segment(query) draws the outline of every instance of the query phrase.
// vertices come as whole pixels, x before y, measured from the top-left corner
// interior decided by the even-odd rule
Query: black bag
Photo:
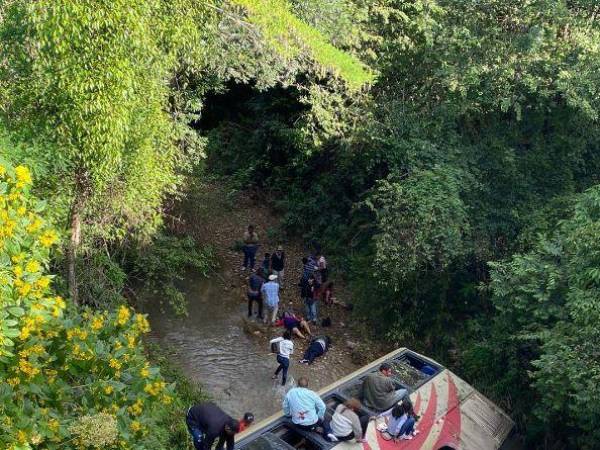
[[[330,317],[327,317],[323,319],[321,324],[323,328],[324,327],[330,327],[332,325],[332,321]]]
[[[277,354],[279,353],[279,345],[280,341],[271,343],[271,352]]]

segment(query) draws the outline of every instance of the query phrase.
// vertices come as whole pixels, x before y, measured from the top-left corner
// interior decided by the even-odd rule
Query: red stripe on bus
[[[434,424],[437,407],[437,393],[434,382],[431,385],[431,391],[426,410],[423,416],[415,425],[415,429],[419,429],[419,434],[409,441],[400,441],[406,444],[399,447],[405,450],[413,450],[420,449],[429,435]]]
[[[461,428],[461,420],[460,405],[458,395],[458,390],[451,375],[448,375],[448,411],[445,416],[442,430],[434,448],[437,449],[445,446],[449,446],[458,449],[459,447]]]

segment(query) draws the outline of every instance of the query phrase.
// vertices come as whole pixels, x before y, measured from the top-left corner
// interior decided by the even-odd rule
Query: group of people
[[[283,401],[283,412],[298,428],[323,434],[327,440],[336,442],[354,440],[358,442],[364,442],[369,420],[383,418],[385,422],[378,425],[378,430],[395,440],[411,440],[418,432],[415,428],[417,418],[406,389],[397,388],[392,379],[392,368],[388,363],[383,363],[377,372],[367,375],[363,381],[360,394],[362,401],[356,398],[352,398],[343,403],[337,405],[330,420],[325,420],[326,406],[321,398],[313,391],[308,388],[308,379],[302,376],[298,381],[298,386],[289,390]],[[363,403],[369,410],[378,412],[371,416],[362,408]]]
[[[336,406],[330,419],[325,419],[326,405],[318,394],[308,388],[309,380],[305,377],[299,378],[297,386],[289,390],[285,396],[282,404],[283,414],[299,429],[322,434],[326,440],[333,442],[348,441],[364,442],[369,421],[381,418],[383,422],[376,429],[394,440],[410,440],[419,432],[414,428],[418,419],[406,389],[397,388],[392,378],[393,370],[391,365],[383,362],[377,372],[371,373],[364,378],[359,395],[363,402],[357,398],[352,398]],[[221,450],[226,443],[228,450],[234,450],[234,435],[249,426],[254,420],[252,413],[246,413],[242,419],[236,420],[211,403],[207,402],[191,407],[187,413],[186,422],[196,450],[210,450],[214,441],[218,438],[217,450]],[[363,404],[376,414],[372,415],[363,409]]]
[[[252,317],[254,313],[254,304],[258,305],[256,315],[258,319],[274,325],[278,317],[280,300],[279,294],[283,286],[285,271],[286,257],[282,246],[278,246],[274,253],[265,252],[263,262],[256,268],[256,256],[259,246],[259,237],[253,226],[249,225],[244,234],[243,245],[244,260],[241,271],[250,270],[247,295],[248,301],[248,317]],[[330,306],[334,300],[333,293],[334,283],[329,280],[327,262],[319,247],[314,246],[318,249],[302,259],[303,269],[298,285],[305,310],[306,321],[317,324],[317,306],[319,299]],[[267,314],[263,316],[263,310],[266,306]]]

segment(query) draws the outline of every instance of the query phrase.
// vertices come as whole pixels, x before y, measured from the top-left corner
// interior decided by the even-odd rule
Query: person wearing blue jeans
[[[258,247],[258,236],[254,229],[253,225],[249,225],[247,230],[244,234],[244,247],[243,245],[244,260],[242,270],[249,268],[251,269],[254,268],[255,262],[255,258]]]
[[[281,337],[276,338],[270,341],[270,344],[273,350],[274,344],[277,348],[277,357],[276,359],[279,364],[272,378],[276,379],[281,371],[282,373],[282,385],[285,385],[287,380],[287,375],[290,363],[290,356],[293,352],[294,347],[290,331],[286,330]]]
[[[327,336],[320,336],[313,339],[309,345],[305,353],[303,359],[299,361],[302,364],[312,364],[315,358],[321,356],[328,350],[331,343],[331,339]]]
[[[316,323],[317,319],[317,301],[315,293],[316,289],[315,280],[313,276],[310,276],[306,279],[302,279],[300,283],[301,291],[301,296],[304,300],[306,311],[306,320],[311,322]]]

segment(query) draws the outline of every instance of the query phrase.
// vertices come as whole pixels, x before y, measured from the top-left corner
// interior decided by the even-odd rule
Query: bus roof
[[[495,450],[500,448],[514,426],[513,421],[498,407],[455,374],[431,359],[405,348],[400,348],[378,359],[319,391],[328,408],[328,414],[331,415],[337,404],[358,395],[362,380],[367,374],[378,370],[379,365],[384,362],[391,364],[394,371],[393,378],[396,384],[409,390],[416,414],[420,417],[416,427],[419,432],[412,440],[399,442],[386,441],[376,429],[376,422],[370,422],[366,435],[367,444],[359,444],[351,442],[335,443],[328,442],[319,435],[297,429],[279,412],[253,426],[239,436],[236,448],[246,450],[342,450],[353,448],[359,450],[362,445],[365,450],[408,450],[449,448],[467,450]],[[361,413],[372,415],[377,413],[364,407]]]

